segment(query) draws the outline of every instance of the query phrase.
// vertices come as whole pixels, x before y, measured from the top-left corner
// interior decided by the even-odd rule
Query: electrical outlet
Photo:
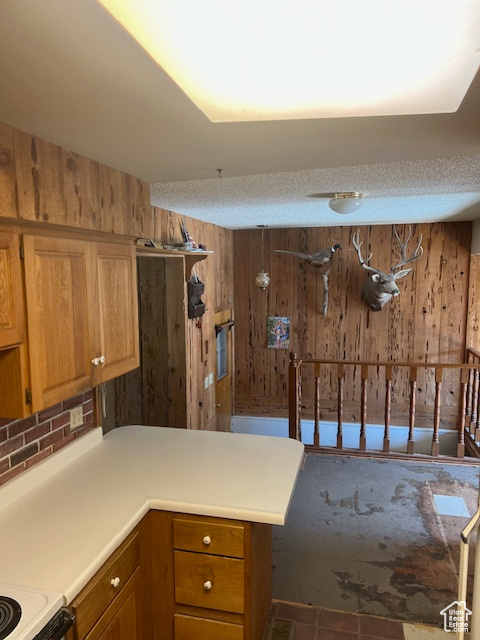
[[[207,389],[209,385],[209,380],[208,375],[206,378],[205,376],[204,383],[205,389]]]
[[[213,383],[213,373],[210,373],[209,376],[209,385],[212,385]]]
[[[70,410],[70,429],[72,430],[76,429],[80,427],[84,424],[83,415],[83,408],[81,405]]]

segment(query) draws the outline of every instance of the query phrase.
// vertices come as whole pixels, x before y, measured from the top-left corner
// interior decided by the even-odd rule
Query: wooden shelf
[[[185,280],[189,282],[192,270],[196,263],[205,259],[209,255],[213,254],[213,251],[184,251],[173,249],[168,249],[148,247],[138,245],[136,246],[137,256],[148,257],[171,258],[185,257]]]

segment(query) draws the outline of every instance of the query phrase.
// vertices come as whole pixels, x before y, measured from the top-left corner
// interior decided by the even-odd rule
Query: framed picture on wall
[[[275,349],[290,349],[290,344],[289,334],[290,332],[290,321],[289,317],[267,317],[267,347]]]

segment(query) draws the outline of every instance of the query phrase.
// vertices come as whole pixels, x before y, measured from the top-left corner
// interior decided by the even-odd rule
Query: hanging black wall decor
[[[189,319],[201,316],[205,313],[205,306],[200,297],[204,292],[205,285],[193,275],[187,284],[188,306],[188,315]]]

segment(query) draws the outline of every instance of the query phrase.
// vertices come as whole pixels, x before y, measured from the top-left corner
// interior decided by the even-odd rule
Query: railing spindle
[[[360,422],[359,443],[359,451],[367,451],[367,413],[375,423],[382,422],[379,414],[381,409],[384,414],[383,453],[390,453],[392,447],[391,436],[391,426],[392,416],[397,416],[398,410],[403,405],[395,405],[393,395],[397,369],[409,372],[409,404],[407,454],[413,455],[415,448],[415,429],[419,419],[416,415],[418,368],[429,372],[434,369],[435,392],[432,417],[432,385],[428,385],[426,392],[428,399],[424,409],[428,412],[419,416],[423,420],[433,420],[433,430],[431,446],[431,457],[440,456],[441,397],[444,370],[450,371],[459,370],[460,376],[456,406],[458,410],[456,426],[457,436],[456,458],[464,458],[466,446],[474,446],[473,439],[480,441],[480,352],[468,349],[465,363],[430,363],[386,362],[311,359],[301,360],[294,352],[290,352],[289,383],[289,410],[289,437],[302,441],[302,367],[311,365],[314,381],[314,400],[312,411],[314,420],[313,437],[313,448],[320,449],[320,423],[322,412],[322,404],[321,393],[325,392],[325,397],[329,398],[329,391],[335,377],[333,370],[330,384],[323,388],[321,375],[323,365],[335,365],[337,378],[337,422],[336,445],[337,449],[343,449],[344,439],[345,366],[354,367],[353,385],[358,385],[358,374],[361,380],[360,393],[360,414],[356,418]],[[379,390],[371,388],[368,371],[373,367],[385,367],[385,394],[383,408],[377,401],[380,395]],[[369,395],[376,401],[367,409]],[[406,424],[407,415],[403,415],[402,424]],[[351,409],[357,414],[359,404]],[[349,418],[355,417],[349,413]],[[307,405],[312,406],[310,400]]]
[[[367,408],[367,394],[368,372],[368,365],[362,363],[361,368],[361,422],[359,448],[362,452],[366,450],[366,430]]]
[[[390,447],[390,430],[391,410],[392,388],[392,366],[387,366],[385,369],[386,391],[385,392],[385,426],[383,444],[383,453],[389,453]]]
[[[343,446],[343,423],[342,425],[343,417],[343,395],[344,373],[344,364],[338,364],[337,367],[338,389],[337,406],[337,419],[338,423],[337,432],[337,448],[342,450]]]
[[[432,440],[431,455],[435,457],[439,456],[439,432],[440,416],[441,394],[443,371],[442,367],[437,367],[435,370],[435,393],[434,416],[433,433]]]
[[[289,438],[301,440],[300,433],[300,411],[299,396],[300,382],[299,367],[300,365],[297,359],[296,353],[290,351],[289,380]]]
[[[315,392],[314,403],[314,446],[319,448],[319,433],[320,411],[320,364],[317,362],[314,367]]]
[[[470,433],[473,433],[474,427],[472,423],[471,416],[472,404],[473,388],[473,382],[474,370],[470,369],[468,371],[467,393],[466,398],[466,410],[465,408],[466,423],[470,429]],[[470,354],[468,354],[467,360],[470,365]]]
[[[478,403],[479,381],[479,373],[478,369],[474,369],[473,380],[472,400],[471,409],[471,423],[476,427],[478,412]]]
[[[300,361],[299,367],[298,380],[297,403],[298,427],[297,426],[298,440],[302,443],[302,435],[301,416],[301,412],[302,404],[301,406],[302,398],[302,379],[300,366],[302,365]]]
[[[474,424],[474,439],[477,443],[480,439],[480,394],[478,394],[478,396],[476,406],[477,418],[475,423]],[[480,373],[477,369],[477,374],[479,374]]]
[[[414,455],[414,434],[415,420],[416,398],[417,374],[417,367],[412,366],[410,369],[409,386],[410,384],[410,395],[409,418],[409,430],[407,446],[407,454]]]
[[[457,454],[457,458],[464,458],[465,452],[465,438],[464,434],[465,424],[465,418],[466,402],[467,392],[468,376],[469,372],[468,369],[461,369],[460,380],[460,397],[459,418],[458,433]]]

